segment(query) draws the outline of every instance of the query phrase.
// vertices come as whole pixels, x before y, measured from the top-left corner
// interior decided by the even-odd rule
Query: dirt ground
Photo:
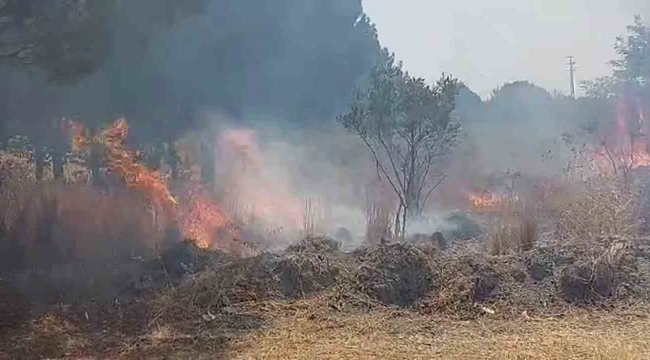
[[[534,316],[523,313],[517,317],[500,317],[500,310],[469,320],[432,315],[390,307],[380,307],[369,310],[352,309],[340,310],[329,307],[326,295],[308,300],[259,302],[237,305],[218,314],[211,314],[204,319],[206,326],[192,335],[170,327],[161,326],[145,332],[137,331],[148,324],[131,322],[138,314],[111,312],[87,314],[68,309],[42,314],[11,334],[3,334],[0,353],[1,359],[120,359],[141,358],[164,359],[443,359],[650,359],[650,313],[643,309],[620,311],[582,310],[574,308],[554,315]]]

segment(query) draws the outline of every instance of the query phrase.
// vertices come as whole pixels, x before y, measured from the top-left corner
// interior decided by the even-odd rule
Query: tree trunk
[[[34,147],[34,153],[35,173],[35,177],[37,181],[42,181],[44,176],[44,171],[45,153],[44,149],[40,146],[38,146],[38,145]]]
[[[173,140],[169,140],[167,146],[168,146],[167,157],[167,161],[170,167],[171,172],[170,176],[172,181],[176,181],[179,176],[179,170],[180,160],[178,156],[177,152],[174,146]]]
[[[405,193],[406,210],[407,208],[406,215],[409,217],[416,217],[420,211],[419,205],[417,199],[417,195],[415,191],[415,189],[408,189],[406,195]]]
[[[402,222],[401,226],[402,230],[400,239],[401,238],[403,240],[405,239],[407,234],[406,230],[406,226],[408,217],[408,213],[410,212],[406,208],[402,215]]]
[[[201,146],[201,154],[200,158],[201,164],[201,179],[204,184],[214,184],[216,174],[214,147],[203,144]]]
[[[90,172],[91,184],[95,186],[101,186],[103,183],[101,176],[100,170],[102,154],[101,153],[102,147],[98,144],[91,144],[90,148],[89,161],[89,168]],[[93,129],[92,134],[94,137],[95,132]]]
[[[397,238],[402,239],[404,238],[405,229],[405,225],[403,221],[404,217],[403,214],[407,213],[406,212],[405,206],[401,203],[400,204],[397,211],[395,219],[395,232],[394,236]]]
[[[60,151],[52,151],[51,155],[52,159],[52,166],[53,176],[56,181],[64,179],[64,167],[65,161],[64,157],[61,153]]]

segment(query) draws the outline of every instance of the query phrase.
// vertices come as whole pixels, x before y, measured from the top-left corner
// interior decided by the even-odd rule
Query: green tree
[[[630,136],[633,141],[645,131],[646,135],[650,130],[650,121],[646,120],[650,117],[650,30],[640,16],[635,16],[634,24],[627,27],[628,35],[617,38],[615,48],[619,58],[611,62],[614,71],[613,77],[617,85],[618,94],[619,116],[625,117],[630,131]],[[650,137],[648,137],[646,146],[650,150]]]
[[[616,52],[620,58],[611,62],[614,69],[614,76],[617,78],[644,88],[648,86],[648,81],[650,81],[650,28],[648,28],[640,16],[636,16],[634,20],[634,24],[627,27],[629,34],[625,37],[622,36],[617,38],[615,46]]]
[[[594,134],[608,124],[616,119],[616,105],[618,101],[618,96],[620,92],[620,85],[615,77],[601,77],[594,80],[581,82],[581,87],[585,95],[577,99],[575,103],[577,106],[581,128],[590,134]]]
[[[448,152],[455,143],[460,130],[459,124],[452,119],[458,85],[457,79],[444,75],[432,86],[426,84],[424,79],[413,77],[403,71],[400,64],[395,64],[394,55],[384,52],[383,60],[371,75],[368,87],[355,93],[348,112],[338,118],[339,122],[347,129],[359,136],[371,152],[379,172],[390,184],[399,201],[399,205],[395,222],[398,236],[405,236],[406,223],[409,218],[420,215],[428,197],[441,181],[433,176],[436,165],[441,156]]]

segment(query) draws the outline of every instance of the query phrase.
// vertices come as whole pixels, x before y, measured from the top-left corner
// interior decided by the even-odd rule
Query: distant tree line
[[[132,127],[129,142],[143,151],[146,159],[154,168],[163,162],[174,165],[179,161],[172,144],[185,133],[203,127],[201,112],[215,110],[241,121],[258,117],[284,121],[287,126],[317,126],[338,116],[339,122],[359,136],[373,154],[379,172],[391,185],[399,199],[400,228],[403,232],[407,217],[420,215],[430,193],[445,176],[438,165],[459,140],[464,125],[483,124],[486,132],[492,124],[509,124],[514,128],[523,122],[541,125],[565,121],[575,122],[587,131],[595,131],[613,119],[621,102],[641,111],[630,111],[627,117],[633,137],[642,132],[650,113],[650,31],[638,16],[626,37],[618,38],[615,47],[620,58],[612,62],[613,75],[583,83],[584,95],[576,100],[550,92],[527,82],[513,82],[498,88],[484,101],[454,77],[442,76],[434,85],[406,73],[388,50],[381,48],[375,27],[364,13],[360,0],[320,0],[263,2],[252,0],[60,0],[0,0],[0,145],[23,144],[31,151],[39,180],[47,163],[52,165],[54,178],[62,178],[64,163],[70,160],[66,119],[82,122],[91,135],[116,118],[127,117]],[[212,141],[199,142],[205,183],[214,180]],[[87,159],[97,176],[101,149]]]
[[[258,117],[285,121],[288,126],[312,126],[332,118],[343,109],[353,89],[367,79],[381,49],[375,28],[363,11],[360,1],[339,0],[277,1],[272,3],[249,0],[129,0],[0,0],[0,140],[4,145],[11,136],[26,135],[38,165],[53,158],[58,168],[66,157],[65,141],[60,124],[62,118],[81,121],[93,132],[120,117],[127,117],[132,129],[129,141],[142,149],[173,157],[169,144],[188,131],[201,128],[202,111],[219,111],[236,120]],[[213,163],[211,144],[206,140],[202,154],[206,168]],[[213,172],[206,171],[208,182]]]

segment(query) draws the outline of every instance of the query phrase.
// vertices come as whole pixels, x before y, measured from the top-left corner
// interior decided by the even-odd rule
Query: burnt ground
[[[245,338],[271,328],[279,308],[284,312],[295,304],[309,304],[309,298],[322,310],[318,316],[354,317],[400,309],[418,316],[445,317],[461,320],[512,319],[522,316],[551,316],[573,309],[596,309],[613,313],[646,303],[650,292],[650,247],[645,239],[628,240],[625,246],[596,258],[577,249],[558,245],[537,247],[531,251],[491,257],[477,244],[463,244],[442,250],[430,244],[413,245],[394,243],[359,249],[351,253],[340,252],[337,242],[324,238],[310,238],[277,254],[266,253],[247,258],[235,258],[222,253],[200,250],[188,242],[177,245],[156,258],[137,260],[137,266],[112,266],[125,271],[95,274],[88,272],[88,278],[74,282],[25,275],[25,271],[3,274],[0,291],[0,358],[14,359],[67,358],[223,358]]]

